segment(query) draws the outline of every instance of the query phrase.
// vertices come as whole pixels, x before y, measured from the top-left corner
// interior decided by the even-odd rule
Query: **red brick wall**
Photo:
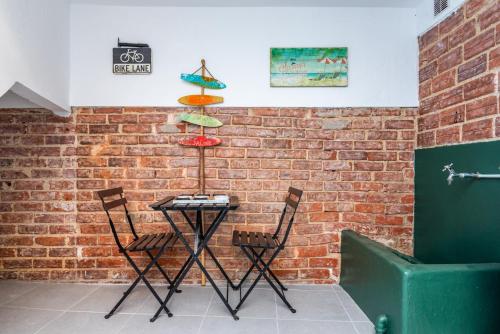
[[[500,137],[500,128],[498,83],[499,79],[500,55],[500,2],[496,0],[469,0],[458,11],[430,30],[419,38],[420,52],[420,105],[418,121],[418,147],[426,147],[494,139]]]
[[[242,204],[239,210],[230,214],[213,239],[213,248],[232,276],[239,276],[248,264],[240,253],[229,244],[233,228],[261,230],[274,229],[286,190],[291,185],[304,189],[305,193],[288,249],[275,263],[275,271],[287,280],[321,283],[337,281],[339,271],[339,236],[342,229],[351,228],[406,252],[411,253],[413,206],[413,153],[416,131],[416,109],[356,108],[352,109],[223,108],[210,110],[225,124],[212,132],[224,140],[220,147],[206,150],[207,191],[237,194]],[[198,128],[176,123],[176,116],[183,108],[75,108],[72,116],[66,119],[53,116],[47,111],[0,110],[0,182],[0,277],[26,279],[123,281],[130,279],[132,272],[117,252],[104,214],[95,194],[95,190],[122,185],[130,202],[129,208],[141,232],[165,231],[167,227],[163,217],[151,211],[147,205],[166,195],[197,191],[198,150],[179,147],[176,141]],[[176,269],[185,255],[179,248],[171,259],[165,258],[163,265]]]
[[[49,112],[24,110],[0,110],[0,237],[1,277],[6,278],[33,279],[69,279],[77,267],[77,256],[76,239],[78,228],[76,224],[76,182],[75,178],[76,166],[75,158],[76,140],[75,125],[72,118],[67,119],[54,116]]]

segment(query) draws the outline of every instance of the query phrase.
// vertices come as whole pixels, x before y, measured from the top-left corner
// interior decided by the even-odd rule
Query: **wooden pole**
[[[199,149],[199,160],[200,158],[199,165],[199,188],[201,194],[205,194],[205,164],[204,151],[204,147],[200,146]],[[202,68],[202,76],[205,76],[206,72],[205,64],[205,60],[203,59],[201,60]],[[206,285],[206,278],[204,273],[202,271],[201,276],[201,285],[204,286]],[[202,212],[201,219],[202,219],[201,226],[202,233],[204,233],[204,212]],[[201,261],[204,267],[205,265],[205,251],[203,250],[201,257]],[[201,95],[205,95],[205,88],[201,86]],[[201,105],[201,115],[204,115],[205,107]],[[204,128],[205,127],[201,126],[201,136],[204,136]]]

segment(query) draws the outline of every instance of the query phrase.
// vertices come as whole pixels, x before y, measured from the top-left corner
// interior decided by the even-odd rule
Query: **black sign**
[[[151,74],[151,48],[147,47],[120,47],[118,48],[113,48],[113,74]]]

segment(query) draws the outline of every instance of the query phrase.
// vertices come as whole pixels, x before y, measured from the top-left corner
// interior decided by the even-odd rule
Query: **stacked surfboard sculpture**
[[[221,139],[213,137],[205,137],[204,130],[205,127],[216,128],[222,126],[222,122],[215,118],[205,115],[205,106],[221,103],[223,102],[223,97],[210,95],[205,95],[205,89],[225,89],[226,85],[214,78],[210,72],[206,67],[205,60],[201,59],[201,67],[191,74],[181,74],[181,79],[192,84],[199,86],[201,89],[200,95],[189,95],[179,98],[178,102],[185,105],[199,107],[199,111],[184,113],[180,116],[180,120],[189,123],[200,126],[200,135],[196,137],[179,140],[179,144],[186,146],[199,147],[199,194],[205,194],[205,169],[204,152],[205,148],[221,144]],[[205,286],[205,276],[202,272],[201,285]],[[204,265],[205,262],[204,251],[201,255],[201,260]],[[205,228],[202,222],[202,230]],[[201,75],[196,73],[201,71]]]
[[[201,62],[202,66],[198,70],[191,74],[181,74],[181,79],[188,82],[201,87],[201,93],[198,95],[190,95],[184,96],[178,99],[178,102],[185,105],[200,107],[199,113],[196,111],[188,113],[184,113],[179,117],[182,121],[196,125],[201,127],[200,136],[180,140],[179,143],[184,146],[205,147],[215,146],[221,144],[221,138],[207,137],[204,134],[204,127],[208,127],[215,128],[224,125],[218,119],[205,115],[205,106],[209,105],[218,104],[223,102],[223,97],[211,95],[205,95],[205,89],[222,89],[226,88],[226,85],[214,78],[205,66],[205,62],[202,58]],[[207,71],[210,76],[205,75]],[[195,74],[201,71],[201,74]]]

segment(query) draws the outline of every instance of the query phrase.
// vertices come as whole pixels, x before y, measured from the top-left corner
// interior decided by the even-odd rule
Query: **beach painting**
[[[346,47],[338,47],[336,48],[271,48],[270,57],[270,75],[271,87],[346,87],[348,84],[348,51]]]

